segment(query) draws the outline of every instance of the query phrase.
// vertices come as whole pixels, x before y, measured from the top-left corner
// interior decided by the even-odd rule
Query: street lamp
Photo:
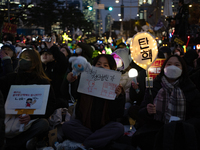
[[[119,0],[114,1],[117,3],[119,3]]]
[[[122,19],[119,19],[119,21],[122,21]]]
[[[118,14],[118,16],[121,16],[121,14]]]

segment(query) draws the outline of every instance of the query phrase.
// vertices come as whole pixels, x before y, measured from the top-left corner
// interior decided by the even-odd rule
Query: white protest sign
[[[46,110],[46,106],[47,104],[50,86],[51,85],[12,85],[10,88],[5,105],[5,108],[6,114],[17,114],[17,110],[16,112],[15,109],[35,109],[34,113],[32,114],[45,114]]]
[[[116,96],[115,91],[116,88],[119,84],[121,76],[121,73],[117,71],[101,68],[95,67],[93,66],[91,70],[87,70],[81,74],[80,82],[78,88],[78,92],[94,96],[106,99],[113,100],[114,100]]]
[[[155,60],[157,57],[158,52],[157,41],[149,33],[145,32],[142,32],[138,33],[133,37],[130,45],[131,57],[135,63],[144,69],[147,70]]]

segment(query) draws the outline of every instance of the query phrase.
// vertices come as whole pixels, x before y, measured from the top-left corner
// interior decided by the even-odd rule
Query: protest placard
[[[111,100],[114,100],[116,96],[115,91],[116,88],[119,84],[121,76],[121,73],[117,71],[111,70],[95,67],[93,66],[91,70],[87,70],[81,74],[80,83],[79,82],[78,92],[94,96]]]
[[[149,77],[152,77],[154,79],[159,73],[160,75],[161,70],[161,66],[162,66],[165,60],[166,59],[161,59],[159,58],[155,60],[153,64],[149,67],[148,72]]]
[[[12,85],[9,91],[5,105],[5,108],[6,114],[15,114],[19,113],[15,110],[19,110],[24,109],[26,110],[29,109],[33,110],[34,108],[33,114],[45,114],[46,110],[46,106],[47,104],[50,86],[51,85]]]
[[[157,42],[152,35],[146,32],[142,32],[138,33],[133,37],[130,45],[131,57],[136,64],[142,68],[146,70],[148,69],[157,57],[158,51]]]

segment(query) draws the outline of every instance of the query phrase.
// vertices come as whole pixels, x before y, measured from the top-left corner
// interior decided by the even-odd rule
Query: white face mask
[[[164,69],[164,73],[168,78],[172,79],[176,79],[181,76],[182,72],[183,71],[179,68],[173,65],[172,65],[170,66],[169,66],[165,68]]]
[[[22,47],[15,47],[17,53],[21,52],[22,51]]]
[[[116,64],[117,64],[117,68],[122,67],[123,62],[122,61],[120,58],[115,58]]]
[[[180,56],[180,52],[175,52],[174,55],[176,55]]]
[[[45,45],[43,44],[42,43],[41,48],[45,48]]]
[[[78,54],[80,54],[82,51],[82,49],[80,48],[76,48],[75,52]]]

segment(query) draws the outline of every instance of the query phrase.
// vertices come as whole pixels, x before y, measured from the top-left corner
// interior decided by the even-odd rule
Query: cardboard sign
[[[4,21],[3,26],[2,32],[6,33],[10,33],[14,34],[17,33],[17,25],[9,23],[5,23]]]
[[[79,82],[78,92],[94,96],[111,100],[114,100],[116,96],[115,91],[116,88],[119,84],[121,76],[121,73],[117,71],[111,70],[95,67],[93,66],[91,70],[87,70],[81,74],[80,83]]]
[[[31,113],[36,114],[45,114],[46,110],[46,106],[47,104],[50,86],[51,85],[12,85],[9,91],[5,105],[6,114],[18,114],[18,112],[20,109],[25,110],[30,110],[28,109],[35,110]],[[28,111],[26,112],[30,112],[32,111]]]
[[[184,45],[184,41],[180,40],[182,39],[176,38],[175,37],[174,42],[178,43],[176,44]]]
[[[144,69],[147,70],[155,60],[157,57],[158,51],[157,42],[149,33],[145,32],[139,32],[141,33],[137,33],[133,38],[130,45],[131,55],[131,57],[135,63]]]
[[[120,40],[119,38],[116,42],[116,45],[118,45],[123,42],[122,37]]]
[[[163,64],[165,60],[166,59],[156,59],[154,63],[152,64],[148,70],[149,77],[152,77],[154,79],[161,71],[161,67]]]
[[[96,40],[97,42],[96,37],[92,37],[90,38],[85,40],[87,44],[96,42]]]

